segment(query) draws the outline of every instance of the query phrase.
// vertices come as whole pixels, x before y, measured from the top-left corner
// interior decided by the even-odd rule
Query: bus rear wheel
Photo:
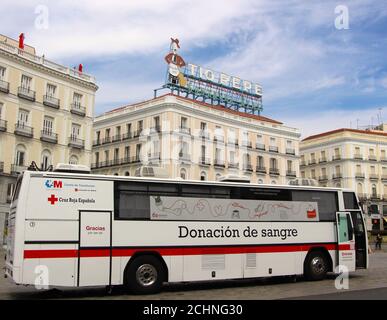
[[[315,251],[309,253],[306,258],[304,266],[304,276],[305,276],[307,280],[316,281],[321,280],[325,278],[329,268],[329,264],[325,254],[323,252],[319,251]]]
[[[150,294],[160,292],[163,284],[166,278],[164,268],[161,262],[157,257],[149,255],[144,256],[140,256],[134,259],[128,266],[125,272],[125,285],[129,290],[131,292],[137,294]]]

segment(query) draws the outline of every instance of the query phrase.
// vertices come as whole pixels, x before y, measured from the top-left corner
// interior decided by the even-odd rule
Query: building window
[[[41,161],[41,169],[46,171],[51,164],[52,163],[51,158],[51,152],[49,150],[45,150],[42,152]]]
[[[273,181],[272,179],[271,184],[275,184],[274,185],[278,183],[274,180]]]
[[[0,102],[0,119],[2,119],[3,106],[4,104]]]
[[[18,125],[20,126],[24,126],[28,125],[29,117],[29,111],[24,110],[20,109],[19,111],[18,118]]]
[[[44,134],[48,134],[48,135],[52,134],[53,130],[53,123],[54,119],[50,117],[46,116],[44,117],[43,126],[43,130]]]
[[[81,107],[82,103],[82,96],[83,98],[82,94],[76,93],[74,91],[73,98],[73,105],[77,107]]]
[[[105,161],[108,162],[109,160],[109,150],[105,150]]]
[[[180,126],[181,128],[186,129],[188,128],[188,122],[187,118],[183,117],[181,117]]]
[[[137,144],[136,147],[136,159],[137,161],[140,157],[141,153],[141,144]]]
[[[186,169],[182,168],[180,171],[180,177],[185,180],[187,179],[187,174]]]
[[[26,151],[25,147],[23,145],[19,145],[16,147],[15,164],[15,165],[22,166],[24,166],[25,165]]]
[[[99,152],[95,152],[95,162],[98,166],[99,160]]]
[[[117,126],[116,129],[116,138],[119,138],[121,135],[121,126]]]
[[[293,164],[291,160],[288,160],[287,163],[287,169],[289,172],[292,171],[293,167]]]
[[[3,81],[4,81],[5,77],[6,68],[1,66],[0,67],[0,80]]]
[[[207,176],[206,172],[202,171],[200,175],[200,180],[202,181],[206,181],[207,180]]]
[[[78,139],[80,135],[81,126],[77,124],[72,124],[71,137],[73,139]]]
[[[124,175],[126,176],[130,176],[130,172],[128,171],[126,171]]]
[[[46,91],[46,95],[47,97],[51,97],[52,98],[56,96],[56,91],[57,87],[56,86],[51,84],[47,84]]]
[[[270,169],[277,169],[277,159],[273,158],[271,158],[270,161]]]
[[[77,165],[78,163],[78,157],[74,155],[73,155],[70,157],[69,164]]]
[[[257,183],[259,184],[263,184],[263,180],[262,179],[258,179]]]
[[[126,146],[125,149],[125,157],[127,160],[130,156],[130,146]]]
[[[21,87],[26,90],[28,91],[32,89],[31,88],[32,78],[28,76],[24,75],[22,75],[21,82]]]
[[[375,199],[377,196],[377,188],[375,184],[373,184],[372,187],[372,195]]]

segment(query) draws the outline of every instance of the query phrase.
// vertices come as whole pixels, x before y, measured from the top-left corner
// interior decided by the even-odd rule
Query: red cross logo
[[[58,198],[56,197],[54,196],[56,195],[51,194],[51,197],[48,198],[48,201],[52,204],[50,205],[54,205],[57,200],[58,202]]]

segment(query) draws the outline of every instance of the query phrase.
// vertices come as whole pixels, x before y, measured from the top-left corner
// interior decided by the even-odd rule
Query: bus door
[[[79,218],[79,236],[78,271],[78,286],[87,286],[110,285],[111,281],[111,240],[112,212],[108,211],[80,211]]]
[[[351,213],[354,229],[355,238],[356,260],[356,268],[367,268],[368,247],[366,230],[364,221],[362,213],[359,209],[355,211],[351,211]]]
[[[349,212],[337,212],[336,217],[337,234],[338,244],[337,253],[338,257],[337,259],[338,265],[346,266],[348,269],[348,271],[355,271],[355,242],[353,225],[351,216]]]

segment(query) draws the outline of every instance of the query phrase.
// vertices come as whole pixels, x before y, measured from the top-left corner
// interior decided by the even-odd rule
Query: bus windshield
[[[12,201],[16,201],[18,199],[20,191],[20,189],[23,177],[23,174],[21,174],[18,178],[16,183],[16,187],[15,187],[12,199]]]

